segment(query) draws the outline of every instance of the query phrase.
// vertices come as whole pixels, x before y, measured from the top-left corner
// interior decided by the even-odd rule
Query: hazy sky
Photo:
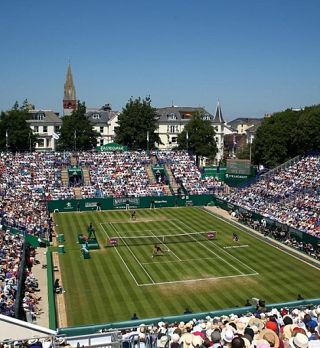
[[[320,103],[320,0],[127,0],[47,0],[11,0],[0,3],[0,110],[7,110],[17,99],[20,103],[26,98],[38,108],[62,111],[63,88],[69,58],[71,62],[77,97],[89,107],[100,106],[109,102],[115,110],[121,110],[130,97],[144,97],[150,94],[153,107],[163,107],[173,104],[183,106],[203,106],[212,113],[219,98],[225,119],[231,120],[237,117],[261,117],[265,114],[289,108]]]

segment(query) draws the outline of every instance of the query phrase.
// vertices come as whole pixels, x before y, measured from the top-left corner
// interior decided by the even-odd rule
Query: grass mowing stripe
[[[195,242],[203,247],[207,250],[214,255],[215,255],[223,262],[227,264],[238,273],[244,275],[244,273],[236,267],[226,260],[221,257],[221,256],[211,249],[207,247],[204,243],[197,241],[196,240],[194,237],[191,237],[195,239]],[[182,224],[189,228],[185,223]],[[181,228],[177,225],[182,231],[183,229]],[[180,222],[182,222],[181,220]]]
[[[114,248],[114,249],[118,255],[125,267],[131,276],[133,280],[138,287],[139,283],[139,280],[137,280],[133,273],[128,265],[128,264],[121,255],[118,249],[119,248]],[[107,237],[108,235],[106,231]],[[105,230],[104,226],[103,229]]]
[[[139,260],[132,250],[129,245],[125,242],[125,243],[127,250],[128,251],[130,252],[133,258],[152,283],[155,283],[153,279],[144,266]],[[118,231],[116,229],[110,221],[110,226],[112,227],[116,234],[117,235],[119,235]]]
[[[305,298],[316,297],[318,293],[317,285],[315,281],[319,275],[318,271],[285,254],[242,231],[238,233],[242,243],[249,244],[248,248],[227,249],[229,256],[220,250],[225,246],[232,245],[231,236],[237,228],[199,209],[191,208],[140,210],[136,213],[138,222],[130,222],[129,212],[117,211],[99,213],[61,214],[56,220],[64,228],[58,231],[66,235],[65,249],[66,249],[65,259],[70,277],[71,306],[70,316],[74,317],[73,321],[82,323],[121,320],[129,319],[133,312],[137,312],[139,318],[182,313],[187,305],[195,312],[243,305],[246,298],[256,297],[265,299],[267,303],[281,301],[294,300],[302,280],[306,285],[303,295]],[[248,277],[227,278],[188,283],[174,283],[144,287],[137,287],[118,255],[116,249],[123,255],[125,261],[136,275],[146,277],[131,254],[124,247],[106,248],[91,252],[92,256],[91,260],[83,260],[76,242],[78,232],[86,231],[87,223],[92,221],[97,230],[97,237],[100,245],[105,244],[106,236],[100,223],[123,221],[123,231],[129,235],[146,234],[147,229],[152,234],[157,234],[156,230],[173,231],[172,220],[186,230],[179,221],[186,223],[190,231],[201,231],[218,230],[218,238],[213,242],[204,242],[209,248],[245,273],[249,271],[240,263],[242,262],[258,271],[260,276]],[[214,257],[210,260],[191,260],[178,263],[164,263],[157,266],[162,272],[161,277],[181,279],[185,276],[196,278],[203,276],[208,272],[223,275],[234,273],[227,264],[215,258],[211,252],[194,243],[172,243],[172,249],[181,260],[189,259],[199,255],[206,259],[208,254]],[[67,259],[72,256],[80,262],[88,261],[88,276],[101,278],[90,291],[98,309],[91,318],[82,313],[90,311],[90,303],[82,302],[77,291],[82,288],[80,281],[81,264]],[[142,263],[150,260],[152,246],[141,246],[133,249],[136,256]],[[164,259],[180,261],[171,254]],[[159,272],[151,265],[150,275]],[[91,263],[96,263],[90,272]],[[71,220],[79,220],[77,225]],[[120,231],[120,224],[116,224]],[[65,219],[66,215],[72,218]],[[104,285],[101,290],[101,281]],[[235,261],[234,256],[239,262]]]
[[[214,248],[219,250],[219,253],[222,252],[225,254],[226,254],[230,257],[227,258],[232,262],[231,258],[232,260],[233,258],[236,262],[241,264],[242,266],[238,268],[244,270],[244,273],[256,273],[258,272],[247,264],[243,262],[233,255],[226,250],[222,248],[219,245],[216,241],[211,241],[212,245]],[[192,222],[187,219],[184,221]],[[181,222],[184,224],[185,224],[185,222]],[[236,265],[239,266],[241,265]]]

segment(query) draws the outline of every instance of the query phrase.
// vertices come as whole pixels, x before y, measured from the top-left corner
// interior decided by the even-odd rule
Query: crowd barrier
[[[101,330],[112,330],[116,329],[137,327],[142,324],[148,326],[162,321],[170,323],[177,322],[187,322],[195,318],[198,320],[203,319],[207,316],[214,317],[219,317],[223,315],[228,315],[233,314],[238,315],[250,313],[255,313],[255,307],[237,307],[223,310],[219,310],[202,312],[183,315],[161,317],[139,320],[133,320],[113,323],[92,325],[74,327],[64,328],[58,328],[58,335],[75,336],[93,334],[98,332]],[[306,307],[312,305],[316,306],[320,304],[320,298],[312,299],[300,301],[289,302],[270,304],[266,306],[268,310],[275,308],[279,309],[284,307],[290,309],[295,308]]]
[[[214,202],[214,195],[210,194],[206,195],[192,195],[170,196],[164,196],[134,197],[108,198],[82,199],[78,200],[74,199],[70,200],[58,200],[48,201],[48,209],[50,213],[57,212],[89,211],[100,210],[128,209],[151,208],[174,207],[197,206],[207,205]]]
[[[22,307],[22,302],[24,287],[25,278],[26,258],[26,248],[27,246],[26,239],[23,244],[23,248],[21,257],[21,261],[19,269],[18,280],[18,284],[15,302],[15,314],[14,316],[16,319],[25,320],[25,313]]]
[[[49,247],[46,254],[47,268],[47,279],[48,297],[49,319],[49,328],[55,330],[56,330],[57,325],[56,318],[56,314],[55,297],[54,288],[53,271],[54,273],[53,266],[52,256],[52,252]]]
[[[320,242],[320,238],[301,231],[292,227],[290,227],[277,221],[267,218],[266,218],[260,214],[256,213],[244,208],[232,203],[223,200],[217,197],[214,197],[214,204],[218,207],[224,210],[229,211],[239,211],[240,213],[244,213],[251,214],[252,220],[261,222],[262,219],[265,219],[267,223],[267,226],[274,227],[278,227],[286,231],[289,231],[291,236],[295,237],[299,242],[309,243],[316,247]]]

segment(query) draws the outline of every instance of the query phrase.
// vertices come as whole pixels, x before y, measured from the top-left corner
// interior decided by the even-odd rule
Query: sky
[[[112,0],[11,0],[0,2],[0,110],[9,110],[17,99],[20,103],[26,98],[38,109],[50,109],[62,113],[63,86],[65,81],[68,62],[70,61],[78,100],[84,101],[88,107],[98,107],[110,102],[113,109],[121,111],[130,97],[143,97],[150,95],[153,107],[178,106],[202,106],[213,114],[219,99],[225,119],[229,121],[238,117],[262,117],[268,113],[320,103],[320,27],[319,22],[320,0]]]

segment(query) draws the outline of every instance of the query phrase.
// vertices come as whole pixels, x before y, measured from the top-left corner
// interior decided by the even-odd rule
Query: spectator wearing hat
[[[260,334],[260,338],[261,340],[265,340],[269,343],[270,347],[275,348],[279,348],[280,341],[279,338],[275,332],[276,331],[274,331],[270,329],[264,329]],[[283,345],[284,344],[280,345],[283,346]]]
[[[289,339],[289,347],[292,348],[307,348],[309,347],[309,343],[308,338],[307,336],[301,333],[297,333],[295,336]]]
[[[231,348],[231,343],[234,337],[234,328],[233,328],[229,326],[229,327],[223,329],[221,333],[221,337],[224,344],[222,345],[225,347]]]
[[[180,348],[180,346],[179,342],[180,338],[179,334],[175,333],[171,336],[170,347],[171,348]]]

